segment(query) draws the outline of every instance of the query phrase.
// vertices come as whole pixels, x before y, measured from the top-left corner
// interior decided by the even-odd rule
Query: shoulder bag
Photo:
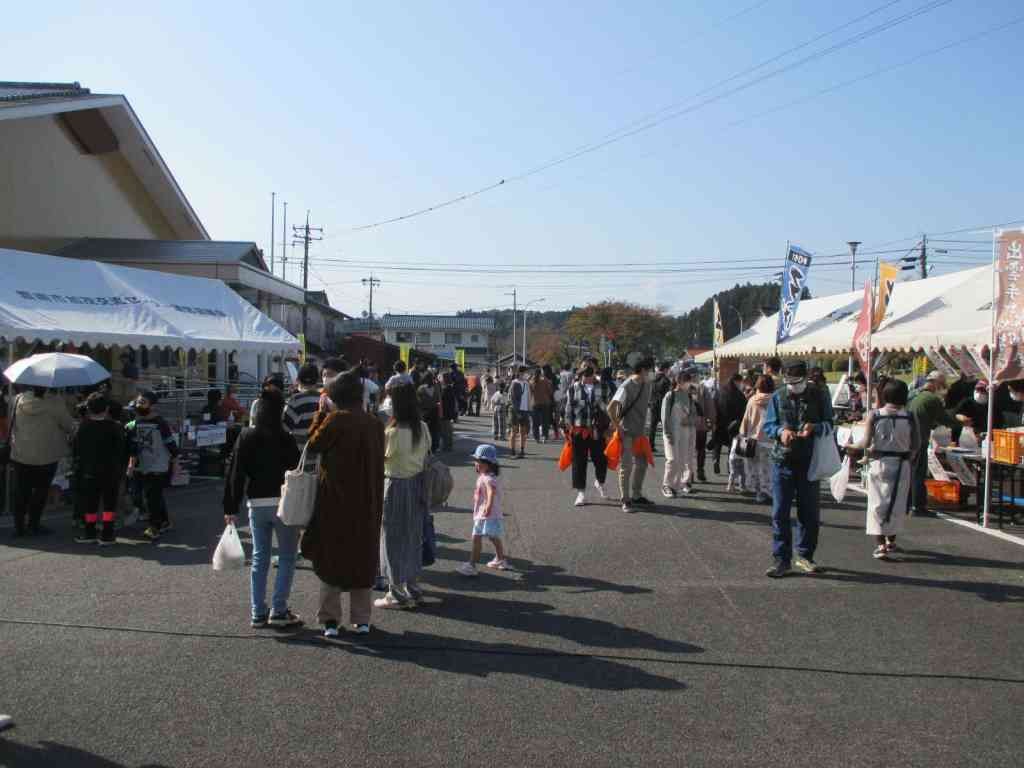
[[[308,469],[306,463],[308,444],[303,450],[296,469],[286,471],[276,514],[283,524],[296,527],[305,527],[309,525],[314,513],[319,483],[320,455],[316,454]]]

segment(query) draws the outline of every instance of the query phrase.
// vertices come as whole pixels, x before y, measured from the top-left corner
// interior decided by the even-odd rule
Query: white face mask
[[[988,400],[988,395],[982,392],[978,392],[976,391],[973,396],[974,397],[974,401],[980,404],[987,404]]]
[[[800,380],[800,381],[788,384],[787,385],[788,390],[792,393],[798,395],[802,394],[805,392],[807,384],[806,380]]]

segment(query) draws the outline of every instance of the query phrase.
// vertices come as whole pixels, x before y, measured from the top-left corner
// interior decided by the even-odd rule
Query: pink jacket
[[[764,417],[769,403],[772,397],[772,393],[761,393],[757,392],[752,395],[748,402],[739,430],[739,434],[746,437],[752,437],[759,441],[765,441],[763,430]]]

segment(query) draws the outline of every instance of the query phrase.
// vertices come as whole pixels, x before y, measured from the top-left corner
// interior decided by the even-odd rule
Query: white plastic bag
[[[843,502],[848,487],[850,466],[850,458],[848,454],[843,460],[839,470],[830,477],[830,485],[832,494],[836,502]]]
[[[808,480],[812,482],[830,478],[839,470],[841,462],[835,440],[834,429],[830,426],[826,425],[821,435],[815,438],[812,457],[808,473]]]
[[[245,554],[236,529],[233,524],[228,524],[223,533],[215,550],[212,561],[212,568],[218,571],[245,568]]]
[[[962,431],[958,444],[960,448],[964,449],[977,450],[979,446],[979,442],[976,433],[972,427],[964,427]]]

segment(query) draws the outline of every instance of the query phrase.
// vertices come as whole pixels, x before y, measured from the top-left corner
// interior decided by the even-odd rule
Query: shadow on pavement
[[[486,643],[414,632],[395,635],[375,629],[368,642],[355,644],[350,637],[337,641],[326,641],[307,636],[282,638],[281,642],[311,644],[315,642],[327,649],[412,664],[428,669],[483,678],[496,674],[518,675],[592,690],[623,691],[633,690],[672,691],[685,690],[687,686],[679,680],[650,673],[636,667],[603,657],[538,649],[507,643]]]
[[[128,768],[128,766],[73,747],[48,741],[41,741],[36,745],[19,744],[0,738],[0,764],[22,768]],[[169,768],[161,764],[146,763],[138,768]]]
[[[874,573],[830,567],[813,578],[868,584],[886,584],[916,587],[936,588],[976,595],[985,601],[994,602],[1024,603],[1024,588],[993,582],[978,582],[952,581],[948,579],[936,579],[918,578],[886,573]],[[895,558],[885,562],[895,570],[905,564],[912,564],[916,562],[935,563],[935,560],[911,561],[902,561]],[[996,561],[982,561],[991,563]]]
[[[426,612],[440,611],[445,619],[472,623],[501,629],[528,633],[532,635],[558,637],[587,647],[677,654],[702,653],[703,648],[688,643],[662,638],[645,631],[618,625],[602,619],[556,613],[555,607],[548,604],[486,598],[480,596],[448,592],[441,594],[428,592],[427,596],[440,598],[438,602],[430,602],[423,607]]]

